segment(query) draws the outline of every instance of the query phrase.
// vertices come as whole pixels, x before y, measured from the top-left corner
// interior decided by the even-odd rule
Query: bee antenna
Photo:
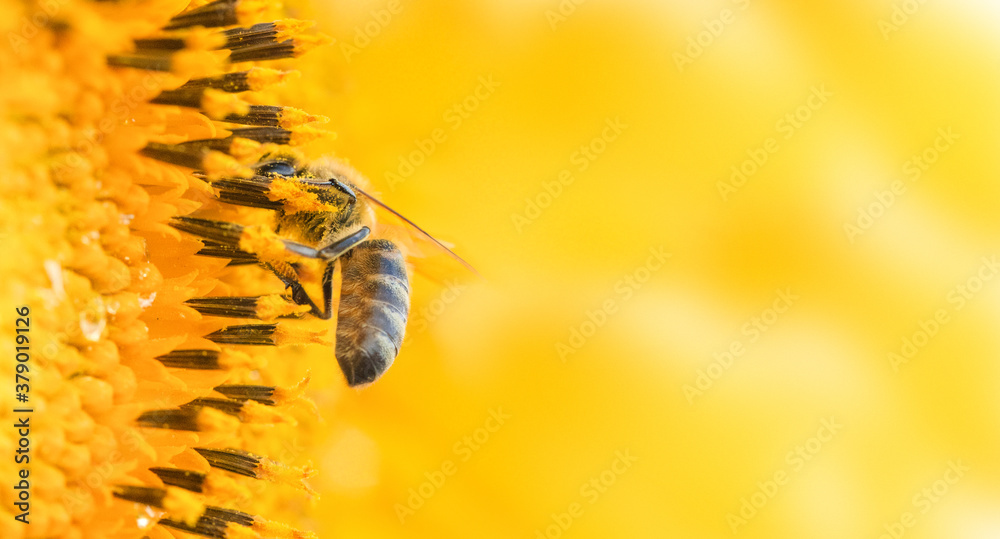
[[[376,198],[356,186],[352,186],[353,189],[377,205],[391,213],[411,226],[447,252],[451,256],[482,280],[483,276],[470,264],[438,240],[413,222]]]

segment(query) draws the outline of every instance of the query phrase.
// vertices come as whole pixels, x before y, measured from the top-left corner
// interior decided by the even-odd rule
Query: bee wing
[[[453,251],[450,245],[437,239],[407,218],[368,193],[355,186],[354,189],[381,211],[379,213],[391,215],[392,219],[379,219],[379,236],[392,240],[401,245],[409,255],[420,259],[415,265],[416,271],[436,282],[443,283],[445,279],[455,273],[454,266],[459,263],[465,272],[470,272],[482,280],[482,275],[470,264]]]

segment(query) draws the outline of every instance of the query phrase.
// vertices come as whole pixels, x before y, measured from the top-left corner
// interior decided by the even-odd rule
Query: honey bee
[[[332,159],[322,159],[304,166],[291,156],[277,156],[257,163],[254,177],[219,180],[211,183],[221,201],[233,204],[274,210],[273,230],[286,251],[300,257],[318,260],[323,266],[321,286],[322,298],[318,306],[306,291],[293,264],[280,258],[247,251],[241,247],[247,227],[234,223],[185,217],[174,218],[172,226],[202,237],[206,247],[198,254],[230,258],[233,263],[257,263],[281,279],[293,303],[308,307],[312,316],[326,320],[333,318],[333,287],[335,266],[340,263],[341,283],[337,313],[335,356],[348,384],[353,387],[364,386],[373,382],[385,373],[398,354],[403,341],[410,304],[410,286],[405,257],[399,245],[392,240],[372,237],[376,207],[389,211],[470,269],[466,263],[427,233],[361,189],[364,179],[348,165]],[[208,298],[193,306],[204,312],[228,316],[251,315],[243,298]],[[241,326],[243,332],[215,342],[230,344],[260,344],[261,335],[250,329],[261,326]]]

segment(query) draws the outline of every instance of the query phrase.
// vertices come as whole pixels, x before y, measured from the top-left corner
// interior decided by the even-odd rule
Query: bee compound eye
[[[292,177],[296,175],[296,168],[288,161],[279,160],[267,163],[257,167],[256,172],[260,175],[275,175],[287,177]]]

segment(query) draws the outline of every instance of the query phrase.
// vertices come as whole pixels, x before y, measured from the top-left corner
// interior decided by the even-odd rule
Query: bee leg
[[[353,190],[349,187],[336,178],[330,179],[330,184],[335,188],[345,194],[349,198],[348,202],[349,206],[353,206],[356,202],[357,197]]]
[[[333,272],[336,259],[366,239],[370,234],[370,229],[362,226],[358,231],[317,250],[303,245],[286,241],[286,248],[300,255],[327,261],[322,283],[323,307],[322,311],[309,296],[300,282],[293,268],[288,263],[271,263],[266,265],[285,285],[292,292],[292,300],[299,305],[309,306],[312,315],[325,320],[333,317],[332,301],[333,297],[332,292]]]
[[[276,275],[291,292],[293,302],[299,305],[304,305],[310,307],[310,314],[322,319],[330,319],[328,306],[325,312],[321,311],[317,305],[311,299],[300,282],[294,269],[286,262],[276,262],[272,263],[263,264],[266,268]],[[326,290],[324,284],[324,296],[326,296]],[[324,273],[324,283],[326,279]]]
[[[358,231],[346,237],[336,241],[318,250],[316,258],[333,261],[338,258],[348,251],[362,242],[370,235],[370,229],[366,226],[362,226]]]
[[[324,308],[321,318],[325,320],[332,318],[333,313],[332,306],[333,294],[332,296],[333,273],[334,273],[335,261],[332,260],[327,263],[322,282],[322,289]]]
[[[285,249],[300,256],[322,260],[327,262],[322,286],[324,307],[322,311],[309,296],[300,282],[296,272],[289,263],[282,261],[265,262],[256,259],[256,255],[238,250],[244,227],[235,223],[186,217],[176,217],[171,220],[171,226],[209,241],[217,248],[225,248],[228,255],[230,251],[247,257],[248,261],[256,261],[276,275],[291,292],[293,301],[299,305],[308,306],[312,315],[322,319],[329,319],[333,316],[332,305],[332,279],[334,264],[339,257],[365,240],[370,235],[371,231],[366,225],[348,236],[335,241],[319,249],[287,239],[281,239]]]

